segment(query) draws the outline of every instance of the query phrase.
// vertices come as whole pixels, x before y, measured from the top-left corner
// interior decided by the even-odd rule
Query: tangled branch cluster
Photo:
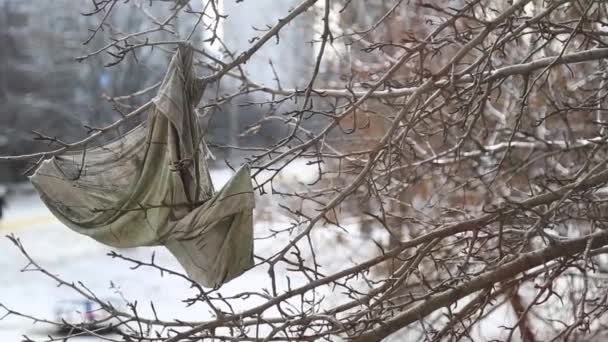
[[[114,36],[109,44],[78,59],[82,61],[108,51],[119,64],[126,55],[158,44],[169,50],[189,37],[157,42],[146,37],[155,31],[168,30],[179,15],[197,15],[210,21],[201,20],[193,30],[209,30],[212,42],[223,45],[225,56],[216,56],[197,48],[198,65],[209,72],[202,80],[211,85],[229,78],[241,85],[233,93],[209,95],[200,108],[202,113],[243,97],[259,93],[268,112],[244,134],[254,134],[261,126],[278,121],[287,128],[287,134],[265,147],[213,145],[218,148],[240,150],[248,154],[261,198],[281,198],[281,209],[292,218],[287,229],[272,228],[270,238],[289,237],[270,255],[258,256],[258,266],[267,271],[268,292],[222,296],[222,289],[206,290],[193,283],[199,294],[188,303],[208,307],[215,317],[205,322],[164,321],[154,317],[142,317],[134,304],[124,312],[100,300],[81,285],[68,283],[37,265],[17,239],[13,240],[36,269],[101,305],[124,329],[116,341],[191,341],[209,338],[228,341],[335,340],[374,341],[401,336],[430,341],[474,339],[480,328],[500,308],[509,307],[515,318],[498,329],[501,340],[572,340],[605,338],[607,302],[606,279],[608,175],[607,156],[608,34],[608,5],[601,1],[544,0],[507,2],[490,0],[406,2],[386,1],[368,13],[357,1],[305,0],[252,41],[251,48],[235,54],[216,31],[225,17],[216,1],[210,1],[201,13],[192,12],[187,2],[178,2],[164,21],[151,18],[152,29]],[[249,76],[244,66],[262,47],[274,41],[294,19],[312,13],[320,29],[310,47],[315,51],[304,89],[290,89],[277,85],[261,84]],[[326,251],[327,244],[317,244],[319,235],[334,231],[365,235],[370,241],[379,233],[388,236],[368,258],[326,274],[320,255],[330,253],[358,253],[338,244],[335,251]],[[303,159],[318,169],[314,182],[297,189],[276,186],[282,171],[294,161]],[[94,1],[100,25],[91,35],[97,34],[112,11],[120,11],[121,1]],[[65,143],[60,150],[4,159],[41,158],[84,145]],[[127,259],[138,267],[151,267],[181,276],[154,263]],[[235,303],[253,298],[256,304],[243,311],[233,309]],[[332,293],[341,295],[339,302],[326,300]],[[7,308],[8,315],[26,315]],[[303,279],[293,287],[290,278]]]

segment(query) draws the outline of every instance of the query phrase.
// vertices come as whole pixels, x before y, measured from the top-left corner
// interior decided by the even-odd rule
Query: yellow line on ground
[[[46,214],[30,217],[26,217],[14,219],[4,219],[0,221],[0,232],[6,233],[7,232],[14,232],[31,226],[49,223],[57,220],[51,213]]]

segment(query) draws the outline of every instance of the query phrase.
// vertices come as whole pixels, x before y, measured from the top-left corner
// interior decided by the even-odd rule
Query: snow
[[[112,249],[86,237],[78,234],[65,227],[51,215],[35,193],[10,196],[0,228],[1,235],[13,234],[20,239],[28,252],[42,266],[67,281],[80,281],[100,297],[138,303],[138,313],[145,317],[153,317],[149,302],[153,302],[160,319],[170,320],[175,319],[198,321],[212,319],[212,315],[207,305],[199,304],[187,307],[183,300],[196,293],[185,280],[172,276],[161,276],[157,269],[142,267],[132,271],[128,262],[111,258],[106,254]],[[48,319],[55,319],[55,312],[69,301],[78,301],[83,298],[67,287],[57,287],[57,283],[39,272],[21,272],[27,261],[7,237],[0,241],[0,303],[20,312]],[[328,251],[317,256],[324,274],[330,274],[347,265],[352,265],[377,253],[375,245],[370,241],[359,236],[355,225],[351,225],[351,232],[335,229],[320,229],[313,237],[313,243],[318,251]],[[14,316],[10,316],[0,321],[0,341],[18,341],[24,333],[34,339],[46,337],[51,331],[50,326]],[[261,265],[223,286],[220,291],[224,297],[247,291],[263,292],[270,289],[267,265]],[[169,269],[182,271],[179,263],[162,247],[142,247],[115,251],[130,258],[148,261],[154,252],[156,263]],[[269,256],[283,248],[300,228],[296,227],[290,232],[281,233],[270,239],[255,239],[255,254],[259,256]],[[272,230],[280,230],[294,225],[283,215],[274,215],[272,221],[256,220],[255,230],[257,238],[267,236]],[[235,310],[242,310],[261,303],[265,300],[257,296],[252,296],[239,302],[233,303]],[[213,171],[212,176],[217,188],[229,178],[233,171],[227,170]],[[307,281],[303,276],[289,273],[291,287],[302,285]],[[341,300],[339,294],[328,291],[324,304],[331,305]],[[287,285],[285,268],[278,273],[279,289],[284,292]],[[301,249],[304,259],[309,256],[308,243],[303,243]],[[345,253],[334,253],[337,241],[344,247]],[[301,176],[303,165],[294,168]],[[274,200],[270,200],[271,207],[278,208]],[[98,340],[95,338],[83,338],[78,341]],[[5,311],[0,309],[0,318]]]

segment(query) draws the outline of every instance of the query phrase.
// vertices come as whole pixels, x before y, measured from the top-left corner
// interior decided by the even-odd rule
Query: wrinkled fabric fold
[[[186,46],[180,46],[173,58],[144,123],[114,141],[78,152],[68,152],[43,162],[30,179],[49,210],[65,225],[77,232],[114,247],[127,247],[165,245],[181,264],[192,279],[207,287],[217,287],[241,274],[253,265],[253,230],[252,214],[254,203],[249,167],[243,166],[216,195],[210,176],[206,158],[207,148],[198,126],[193,107],[200,101],[202,90],[192,72],[192,50]]]

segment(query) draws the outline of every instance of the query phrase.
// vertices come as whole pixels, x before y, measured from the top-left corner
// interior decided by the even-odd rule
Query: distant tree
[[[76,63],[82,52],[81,41],[87,37],[87,29],[96,23],[96,16],[79,16],[88,10],[88,2],[63,0],[39,3],[13,0],[0,0],[3,11],[0,20],[2,27],[0,61],[0,112],[0,153],[5,154],[22,154],[48,149],[48,142],[39,135],[60,136],[65,141],[82,139],[88,131],[82,125],[93,127],[107,124],[121,117],[120,112],[128,111],[133,106],[141,105],[145,100],[128,98],[119,103],[111,101],[109,93],[126,94],[154,85],[162,75],[160,68],[166,66],[166,56],[144,51],[138,54],[138,59],[130,58],[111,69],[103,68],[110,61],[102,59],[91,60],[86,63]],[[150,20],[136,6],[126,6],[113,21],[132,31],[140,30]],[[23,177],[20,173],[33,165],[25,163],[2,163],[0,181],[14,181]],[[108,43],[100,36],[91,40],[87,45],[90,49],[100,49]]]

